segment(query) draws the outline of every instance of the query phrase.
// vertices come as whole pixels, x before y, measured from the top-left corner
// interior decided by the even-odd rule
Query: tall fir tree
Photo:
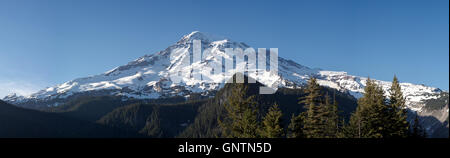
[[[304,138],[306,137],[303,131],[304,124],[304,120],[305,116],[306,113],[302,113],[298,115],[297,116],[293,114],[292,114],[289,126],[288,127],[289,134],[288,137],[291,138]]]
[[[260,127],[258,120],[258,115],[256,107],[256,103],[254,100],[254,96],[247,96],[246,91],[247,93],[248,87],[240,83],[236,83],[236,86],[232,90],[231,94],[226,101],[224,106],[227,113],[224,120],[218,119],[219,126],[221,127],[223,136],[229,138],[255,138],[259,137],[258,131]]]
[[[394,76],[390,90],[389,106],[390,122],[387,124],[391,127],[389,127],[389,137],[407,137],[408,135],[409,128],[409,124],[407,120],[407,112],[405,103],[405,99],[401,90],[401,87],[398,80],[396,76],[394,74]]]
[[[349,134],[348,134],[350,130],[349,125],[347,125],[345,119],[342,118],[339,122],[338,132],[336,134],[336,138],[348,138],[349,136]]]
[[[382,138],[387,136],[388,131],[385,123],[389,120],[388,109],[386,103],[386,99],[383,90],[373,81],[369,78],[366,84],[364,96],[358,100],[358,106],[355,112],[352,114],[346,134],[347,137],[362,138]]]
[[[269,108],[269,110],[264,118],[262,123],[263,126],[260,132],[261,137],[266,138],[280,138],[284,136],[284,131],[281,124],[282,123],[281,116],[282,118],[282,113],[278,106],[278,104],[274,104],[273,106]]]
[[[312,78],[308,81],[308,85],[305,91],[308,95],[303,98],[299,103],[303,103],[305,104],[304,108],[307,109],[306,114],[304,121],[304,130],[303,132],[307,138],[322,138],[327,137],[327,130],[326,117],[328,114],[328,110],[325,104],[322,99],[320,92],[320,87],[317,83],[317,81],[315,78]]]
[[[330,100],[328,93],[325,96],[325,104],[327,109],[326,116],[326,124],[327,130],[326,137],[333,138],[337,137],[340,129],[340,121],[338,107],[338,102],[337,104],[335,93],[334,93],[333,97],[333,101],[331,104],[329,100]]]

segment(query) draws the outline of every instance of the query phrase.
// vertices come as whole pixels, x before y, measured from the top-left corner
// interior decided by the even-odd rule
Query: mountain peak
[[[198,31],[194,31],[188,34],[183,36],[178,43],[189,43],[193,41],[194,40],[200,40],[204,42],[210,42],[224,40],[229,39],[224,37],[223,37],[207,33]]]

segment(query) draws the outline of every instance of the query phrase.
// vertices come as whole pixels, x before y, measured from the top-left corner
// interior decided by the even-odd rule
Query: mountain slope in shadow
[[[129,133],[119,129],[106,127],[93,123],[65,117],[58,114],[25,109],[6,103],[0,100],[0,138],[106,138],[129,137],[143,137],[135,133]]]

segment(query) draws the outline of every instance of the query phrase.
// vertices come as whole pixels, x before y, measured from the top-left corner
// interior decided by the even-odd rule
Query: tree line
[[[289,124],[287,126],[283,125],[282,116],[283,114],[279,107],[276,103],[268,109],[265,115],[259,118],[259,112],[257,103],[254,96],[247,96],[246,92],[247,88],[243,83],[235,87],[225,103],[226,114],[224,118],[218,118],[218,122],[222,133],[222,137],[235,138],[399,138],[416,137],[421,138],[426,137],[425,131],[419,123],[417,115],[412,125],[407,121],[407,113],[404,97],[398,79],[394,76],[391,87],[389,91],[390,95],[388,99],[385,95],[382,88],[369,78],[366,83],[364,96],[358,99],[356,111],[353,112],[349,120],[347,121],[339,115],[340,111],[338,109],[339,104],[336,100],[335,94],[331,95],[327,93],[323,93],[315,78],[310,79],[305,89],[307,96],[299,98],[298,104],[304,106],[305,111],[297,115],[292,114]]]

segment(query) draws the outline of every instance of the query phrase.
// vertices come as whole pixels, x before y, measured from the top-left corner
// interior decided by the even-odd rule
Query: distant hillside
[[[0,138],[63,138],[67,137],[74,138],[98,138],[121,137],[141,137],[140,135],[133,133],[128,133],[118,129],[105,127],[100,125],[84,121],[68,118],[55,113],[50,113],[20,108],[6,103],[0,100]]]

